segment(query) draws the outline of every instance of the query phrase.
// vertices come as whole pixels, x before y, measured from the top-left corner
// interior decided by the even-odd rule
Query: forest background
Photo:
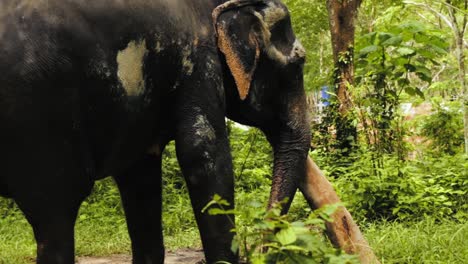
[[[343,202],[359,225],[382,263],[468,263],[468,112],[467,75],[465,69],[468,44],[465,37],[467,26],[467,0],[327,0],[287,0],[296,33],[308,51],[305,69],[305,85],[309,100],[313,135],[311,156],[333,184]],[[272,160],[271,148],[259,130],[239,126],[227,120],[236,177],[236,217],[238,237],[232,247],[239,248],[243,257],[254,263],[355,263],[354,258],[332,248],[322,234],[322,226],[334,208],[311,212],[301,194],[297,194],[288,217],[279,217],[276,212],[265,212],[271,178]],[[130,252],[130,245],[118,190],[110,178],[96,183],[93,193],[82,205],[76,227],[77,255],[106,255]],[[201,248],[200,240],[184,182],[176,158],[174,145],[170,144],[164,152],[163,169],[163,215],[165,242],[168,249]],[[0,263],[30,263],[35,253],[35,244],[29,225],[11,200],[0,198]],[[340,34],[340,18],[353,28],[352,34]],[[257,249],[266,243],[274,246],[266,253]],[[219,199],[213,203],[222,204]]]

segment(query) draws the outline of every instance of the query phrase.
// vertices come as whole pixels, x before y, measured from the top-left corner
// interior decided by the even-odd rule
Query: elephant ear
[[[254,14],[250,6],[244,6],[230,9],[216,16],[214,21],[218,38],[218,47],[225,57],[226,62],[235,81],[241,100],[244,100],[248,95],[252,80],[258,61],[260,53],[260,46],[255,29],[258,25],[258,19]]]

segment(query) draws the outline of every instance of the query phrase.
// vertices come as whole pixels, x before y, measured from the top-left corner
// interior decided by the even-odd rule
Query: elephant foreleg
[[[164,249],[161,219],[161,154],[146,154],[129,169],[125,174],[115,177],[121,195],[126,217],[128,229],[132,244],[133,264],[149,264],[164,263]]]
[[[237,263],[238,259],[237,255],[230,250],[233,237],[231,230],[234,226],[234,215],[222,215],[214,216],[202,211],[202,210],[216,193],[229,202],[232,208],[234,202],[233,199],[234,194],[232,164],[226,130],[223,117],[216,121],[212,120],[204,112],[195,112],[184,123],[183,127],[180,128],[176,139],[177,154],[188,188],[193,208],[200,232],[207,262],[211,264],[220,261],[226,261],[230,263]]]

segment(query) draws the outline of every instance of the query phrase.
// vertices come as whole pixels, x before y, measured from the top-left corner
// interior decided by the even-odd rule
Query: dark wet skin
[[[237,254],[230,251],[233,225],[225,216],[210,216],[200,212],[216,193],[232,203],[234,198],[232,164],[225,124],[225,115],[241,123],[261,127],[279,153],[290,153],[281,141],[297,141],[293,137],[308,133],[304,117],[292,117],[292,108],[305,109],[305,98],[303,94],[301,64],[277,67],[262,51],[248,98],[241,100],[223,54],[219,50],[212,18],[212,10],[224,1],[212,0],[126,0],[83,1],[79,0],[2,0],[0,4],[0,136],[1,155],[0,194],[14,199],[32,225],[38,246],[37,263],[74,263],[74,224],[79,205],[90,192],[95,180],[113,175],[121,193],[132,243],[133,263],[163,263],[164,253],[161,223],[161,152],[170,140],[176,140],[177,156],[186,180],[202,238],[206,259],[210,263],[220,260],[237,263]],[[280,36],[271,36],[280,51],[289,52],[295,40],[288,17],[274,29]],[[285,184],[275,189],[278,197],[289,196],[295,184],[285,180]],[[262,3],[231,14],[235,22],[251,9],[262,11],[267,5]],[[291,156],[292,163],[299,162],[304,152]],[[283,161],[278,161],[281,173],[289,175]],[[291,152],[306,148],[298,142]],[[250,30],[239,26],[240,31]],[[294,87],[284,88],[292,83]]]

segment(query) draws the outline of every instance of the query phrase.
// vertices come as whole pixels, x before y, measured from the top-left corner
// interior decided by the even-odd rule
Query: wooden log
[[[327,234],[334,246],[341,249],[350,254],[357,254],[362,264],[371,264],[380,263],[356,224],[351,215],[345,207],[341,205],[332,216],[333,222],[327,224]],[[341,202],[333,187],[320,170],[313,160],[309,157],[307,161],[307,176],[304,181],[300,183],[300,189],[310,206],[314,209],[320,208],[326,205],[335,204]]]

